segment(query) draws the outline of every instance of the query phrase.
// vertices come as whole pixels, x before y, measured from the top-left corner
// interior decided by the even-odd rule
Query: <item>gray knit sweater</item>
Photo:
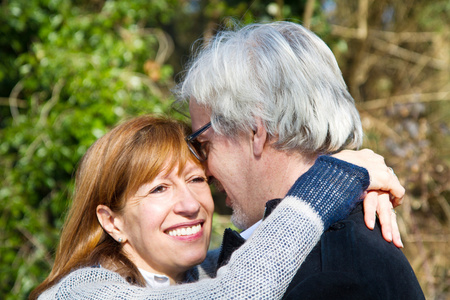
[[[280,299],[297,270],[318,241],[325,228],[347,215],[369,183],[369,178],[366,170],[330,157],[320,157],[312,168],[300,177],[280,204],[256,230],[250,239],[233,254],[228,264],[218,270],[217,277],[212,279],[204,279],[197,282],[157,289],[144,288],[131,285],[120,275],[104,268],[85,267],[73,271],[54,286],[41,294],[40,299],[173,299]]]

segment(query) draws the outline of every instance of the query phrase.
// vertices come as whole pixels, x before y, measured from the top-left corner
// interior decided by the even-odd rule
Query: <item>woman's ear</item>
[[[256,129],[253,130],[253,141],[252,139],[253,147],[253,153],[255,157],[261,157],[265,144],[267,140],[267,132],[265,128],[261,119],[260,118],[256,118],[256,122],[257,124]]]
[[[114,239],[120,243],[126,242],[126,238],[125,234],[122,230],[122,225],[123,223],[121,218],[118,214],[113,212],[108,206],[104,205],[98,205],[96,209],[97,218],[103,229]]]

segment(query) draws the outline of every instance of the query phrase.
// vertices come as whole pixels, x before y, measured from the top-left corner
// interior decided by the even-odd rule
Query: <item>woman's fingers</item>
[[[375,223],[376,219],[376,214],[378,202],[378,193],[375,191],[369,191],[366,195],[364,199],[363,205],[364,209],[364,218],[366,226],[373,231]]]
[[[388,193],[378,192],[378,203],[377,212],[379,217],[381,228],[382,234],[385,240],[390,242],[392,241],[397,247],[402,248],[403,246],[400,236],[399,228],[398,227],[396,215],[390,200],[390,196]]]
[[[370,191],[365,195],[364,202],[364,218],[366,226],[373,231],[377,213],[379,218],[382,234],[385,240],[389,242],[393,242],[395,246],[399,248],[403,248],[403,243],[402,243],[397,221],[396,215],[391,202],[389,193],[376,191]]]
[[[403,248],[403,244],[401,238],[401,236],[399,230],[397,218],[396,214],[393,208],[392,209],[391,217],[392,231],[392,238],[394,245],[398,247],[399,248]]]
[[[403,198],[405,194],[405,190],[403,186],[401,184],[393,169],[389,167],[388,168],[388,176],[387,181],[390,185],[389,189],[390,197],[393,207],[396,207],[402,204]],[[383,190],[383,188],[380,189]]]

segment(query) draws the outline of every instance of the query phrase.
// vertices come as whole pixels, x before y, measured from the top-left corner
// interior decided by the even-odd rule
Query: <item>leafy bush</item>
[[[7,7],[3,7],[2,20],[8,21],[11,32],[27,31],[29,41],[11,40],[11,47],[21,54],[13,59],[9,56],[9,62],[0,72],[4,79],[10,70],[16,70],[17,83],[12,89],[9,99],[10,111],[2,111],[0,157],[0,165],[2,185],[0,189],[0,241],[1,289],[2,299],[24,298],[34,286],[45,278],[52,264],[53,254],[72,188],[72,174],[80,158],[91,144],[122,119],[145,113],[168,113],[171,102],[169,90],[171,86],[172,68],[163,62],[170,53],[170,48],[161,49],[171,42],[161,30],[148,27],[171,17],[171,12],[166,1],[109,1],[96,13],[74,5],[69,1],[8,1]]]
[[[244,23],[287,19],[308,25],[330,46],[337,58],[345,79],[360,111],[366,135],[365,145],[386,157],[387,163],[394,168],[407,189],[407,195],[398,215],[406,252],[428,299],[444,299],[448,293],[449,238],[450,204],[450,158],[447,150],[450,144],[449,87],[449,6],[447,0],[375,1],[352,0],[341,6],[337,1],[268,1],[216,0],[212,1],[158,0],[9,0],[0,4],[0,189],[0,299],[25,298],[31,289],[46,277],[52,264],[54,252],[73,186],[72,175],[80,158],[93,142],[121,120],[144,113],[169,113],[172,100],[169,92],[176,73],[181,71],[193,42],[200,37],[209,38],[219,29],[240,21]],[[215,215],[213,245],[220,244],[220,234],[228,219]],[[218,200],[215,209],[223,210]]]

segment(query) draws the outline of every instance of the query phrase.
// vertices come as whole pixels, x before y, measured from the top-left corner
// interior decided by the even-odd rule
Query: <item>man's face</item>
[[[219,182],[218,188],[227,194],[226,204],[233,209],[232,221],[238,228],[245,229],[252,225],[261,219],[264,209],[264,203],[269,200],[258,194],[257,177],[252,172],[252,158],[253,152],[250,144],[250,140],[244,133],[232,139],[221,135],[215,134],[213,129],[209,128],[198,137],[198,141],[205,144],[208,153],[208,157],[206,161],[207,176],[211,176]],[[192,130],[195,131],[210,122],[210,112],[204,107],[191,100],[189,106],[192,123]]]

